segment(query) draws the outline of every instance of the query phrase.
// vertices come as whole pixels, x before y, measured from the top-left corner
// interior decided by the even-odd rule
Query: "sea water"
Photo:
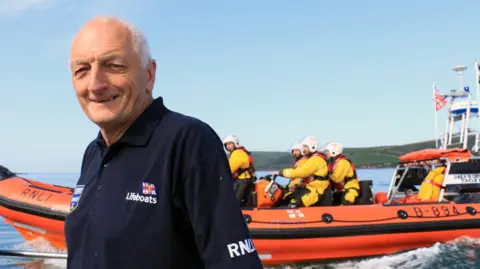
[[[480,262],[477,262],[477,258],[480,254],[480,240],[476,240],[468,238],[463,238],[444,244],[436,244],[430,247],[410,251],[399,254],[375,258],[335,262],[318,263],[309,265],[297,266],[284,265],[276,267],[286,269],[300,268],[304,269],[327,268],[345,269],[349,268],[362,269],[379,269],[402,268],[408,269],[419,268],[445,269],[466,268],[480,268]],[[16,231],[13,227],[4,223],[0,216],[0,248],[7,249],[34,250],[33,246],[43,251],[53,251],[53,249],[48,243],[43,240],[37,240],[34,242],[26,242]],[[66,268],[65,261],[57,259],[35,259],[12,257],[0,257],[0,268],[26,268],[30,269],[45,268]],[[373,181],[373,186],[374,192],[383,191],[387,191],[392,177],[393,169],[359,169],[358,172],[360,179]],[[23,176],[32,179],[53,184],[73,187],[78,179],[78,174],[67,174],[51,173],[47,174],[29,173]],[[288,181],[279,177],[279,183],[284,184]],[[265,171],[257,173],[261,176],[270,173]]]

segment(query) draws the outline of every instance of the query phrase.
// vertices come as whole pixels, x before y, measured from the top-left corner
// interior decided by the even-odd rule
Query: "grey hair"
[[[115,22],[119,23],[123,26],[129,31],[133,47],[140,59],[141,66],[144,70],[148,65],[152,60],[151,51],[148,42],[145,36],[140,29],[139,29],[132,24],[128,22],[115,17],[109,16],[100,16],[94,19],[104,22]]]

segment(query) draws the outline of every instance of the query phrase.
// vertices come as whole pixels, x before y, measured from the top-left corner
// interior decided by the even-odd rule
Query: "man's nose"
[[[92,66],[89,78],[89,85],[88,89],[95,92],[104,90],[108,88],[108,79],[106,74],[103,69],[99,66],[93,65],[95,66]]]

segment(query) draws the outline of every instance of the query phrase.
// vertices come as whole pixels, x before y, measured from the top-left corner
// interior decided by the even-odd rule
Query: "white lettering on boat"
[[[464,183],[480,183],[480,174],[455,174],[454,177],[457,180],[459,180],[463,182]]]
[[[302,211],[298,209],[296,210],[287,210],[287,211],[289,218],[302,218],[306,216],[302,213]]]
[[[472,173],[470,174],[449,174],[445,179],[445,185],[460,184],[473,184],[480,183],[480,174],[478,173]]]

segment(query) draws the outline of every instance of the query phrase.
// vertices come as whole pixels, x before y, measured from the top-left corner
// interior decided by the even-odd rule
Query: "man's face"
[[[301,155],[301,151],[297,149],[294,149],[292,152],[292,153],[295,158],[299,158]]]
[[[227,150],[227,151],[231,152],[236,149],[235,148],[235,147],[234,143],[230,142],[228,142],[228,144],[227,142],[225,146]]]
[[[307,145],[303,145],[303,149],[305,154],[310,154],[311,153],[308,146]]]
[[[71,64],[72,80],[76,95],[82,109],[89,119],[102,128],[120,125],[131,120],[137,112],[140,103],[151,97],[155,76],[155,62],[151,62],[147,68],[142,68],[140,58],[134,49],[129,32],[124,26],[117,22],[91,21],[79,32],[74,41],[71,52]]]

